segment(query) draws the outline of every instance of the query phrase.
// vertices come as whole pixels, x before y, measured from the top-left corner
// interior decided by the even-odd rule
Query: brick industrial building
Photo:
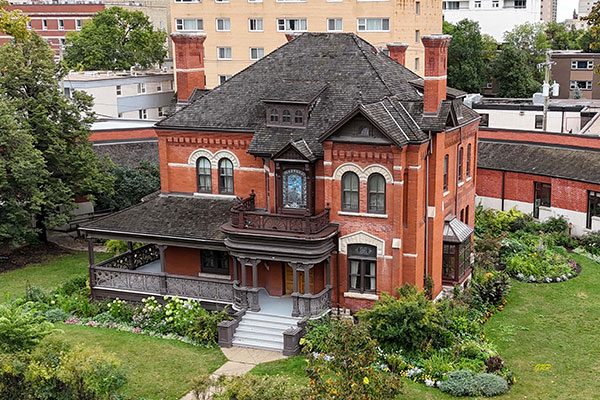
[[[551,133],[487,129],[482,128],[480,132],[478,163],[477,202],[487,208],[493,208],[506,211],[514,207],[520,211],[532,215],[542,221],[551,217],[564,216],[571,224],[571,233],[579,236],[591,231],[600,231],[600,137],[596,136],[559,134]]]
[[[99,2],[55,2],[57,3],[37,4],[24,4],[8,5],[4,8],[9,11],[16,10],[20,10],[31,19],[27,28],[34,30],[44,38],[55,52],[57,58],[59,58],[61,49],[65,42],[65,37],[68,32],[81,30],[84,21],[91,18],[98,12],[104,10],[105,6]],[[10,36],[0,33],[0,46],[10,40]]]
[[[425,51],[425,78],[421,78],[403,66],[405,46],[390,46],[390,57],[354,34],[306,33],[289,42],[211,91],[203,90],[203,34],[173,34],[178,65],[186,67],[177,71],[178,97],[189,104],[157,124],[162,193],[135,206],[80,228],[90,241],[101,237],[148,244],[96,265],[90,250],[90,277],[93,296],[136,300],[146,296],[168,294],[200,299],[208,307],[232,306],[238,313],[235,320],[222,330],[221,345],[235,344],[282,349],[291,354],[296,349],[299,319],[317,317],[335,308],[355,310],[371,306],[382,292],[389,292],[406,283],[424,287],[427,274],[433,278],[433,297],[442,294],[443,285],[458,285],[470,276],[470,251],[475,202],[478,115],[461,103],[464,93],[446,87],[447,35],[422,36]],[[250,328],[260,325],[262,334]]]

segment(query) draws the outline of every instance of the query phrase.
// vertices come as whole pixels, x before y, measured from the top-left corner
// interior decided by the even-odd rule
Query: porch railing
[[[251,311],[257,312],[260,311],[259,298],[259,292],[260,288],[252,288],[239,286],[239,284],[236,280],[233,285],[233,291],[234,295],[233,304],[235,309],[239,310],[248,309]]]
[[[152,244],[148,244],[136,249],[131,252],[126,250],[126,252],[96,264],[96,267],[101,267],[117,269],[134,270],[142,266],[157,260],[159,259],[159,251],[156,245]]]
[[[234,298],[232,282],[213,279],[162,273],[144,272],[96,265],[90,267],[91,289],[111,289],[151,295],[160,295],[179,296],[224,303],[233,303]]]
[[[248,198],[243,199],[231,209],[231,223],[233,227],[240,229],[244,229],[274,231],[310,234],[314,234],[318,233],[327,227],[330,222],[329,208],[328,207],[322,212],[316,215],[275,214],[266,212],[256,211],[254,200],[255,194],[252,192]]]
[[[292,316],[297,317],[315,317],[320,316],[332,308],[332,285],[327,285],[319,294],[292,294],[293,306]]]

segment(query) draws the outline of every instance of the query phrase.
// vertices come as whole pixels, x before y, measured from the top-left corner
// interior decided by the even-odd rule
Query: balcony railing
[[[155,244],[148,244],[136,249],[131,252],[127,251],[121,254],[101,262],[95,265],[97,267],[134,270],[142,266],[150,263],[159,259],[159,251]]]
[[[248,198],[243,199],[231,209],[231,224],[234,228],[243,229],[297,233],[306,234],[315,234],[320,232],[328,226],[330,221],[328,207],[322,212],[316,215],[274,214],[256,210],[254,200],[255,195],[253,191]]]

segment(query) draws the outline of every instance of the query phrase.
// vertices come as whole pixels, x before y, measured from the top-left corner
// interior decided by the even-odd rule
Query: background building
[[[554,63],[551,70],[551,77],[560,84],[560,93],[557,98],[565,99],[574,97],[578,87],[582,99],[600,99],[600,76],[594,72],[600,63],[600,53],[584,53],[580,51],[552,51],[551,58]]]
[[[15,10],[20,10],[31,19],[28,25],[30,29],[34,30],[44,38],[55,52],[57,60],[59,58],[62,45],[65,43],[65,36],[69,31],[80,31],[85,20],[92,18],[98,12],[104,10],[105,6],[101,2],[87,1],[62,1],[53,3],[12,2],[11,5],[5,7],[8,11]],[[10,40],[10,36],[0,33],[0,46]]]
[[[597,1],[595,0],[579,0],[578,12],[580,17],[587,16],[591,11]]]
[[[252,0],[237,2],[226,0],[205,1],[185,0],[176,0],[170,4],[174,32],[204,32],[208,35],[204,44],[205,56],[206,86],[211,89],[286,42],[284,33],[317,32],[353,32],[383,50],[389,42],[404,42],[410,45],[406,55],[406,67],[422,75],[424,51],[419,39],[423,35],[442,32],[442,15],[439,0],[409,0],[402,2],[391,1],[345,0]]]
[[[74,90],[82,90],[94,97],[94,104],[93,111],[101,118],[114,118],[160,120],[165,116],[174,96],[174,88],[173,73],[165,71],[138,71],[126,72],[102,71],[88,71],[84,72],[71,72],[64,79],[63,85],[65,94],[70,96]]]
[[[454,23],[464,19],[469,19],[478,22],[481,28],[482,33],[491,35],[496,41],[502,41],[504,32],[512,30],[516,26],[528,22],[533,23],[537,23],[541,21],[551,21],[556,20],[556,0],[443,0],[442,5],[444,18],[447,22]]]

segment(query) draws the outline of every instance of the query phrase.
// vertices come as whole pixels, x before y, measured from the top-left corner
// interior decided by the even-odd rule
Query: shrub
[[[567,220],[563,215],[558,217],[553,217],[549,219],[542,223],[541,230],[546,233],[566,233],[568,229],[569,225]]]
[[[497,306],[504,300],[510,288],[510,283],[506,274],[501,272],[488,272],[484,274],[475,274],[471,284],[471,289],[473,296],[477,298],[475,302],[485,307],[487,305]]]
[[[9,400],[24,399],[99,400],[108,400],[117,399],[117,392],[126,382],[124,371],[117,360],[112,357],[94,349],[73,348],[57,336],[49,336],[43,340],[29,353],[17,353],[8,358],[0,354],[0,398]]]
[[[485,210],[480,206],[476,207],[475,224],[475,232],[477,236],[498,236],[503,233],[512,231],[512,227],[516,222],[518,220],[524,218],[522,213],[519,212],[514,208],[506,212],[490,209]]]
[[[44,316],[38,315],[33,311],[26,308],[30,303],[23,305],[19,305],[15,303],[0,304],[0,352],[6,352],[11,353],[19,351],[27,351],[31,349],[41,341],[46,336],[54,331],[53,325],[47,321]]]
[[[193,320],[191,325],[187,330],[187,336],[198,343],[211,344],[216,344],[218,340],[218,330],[217,326],[220,322],[231,319],[226,310],[222,310],[221,312],[216,312],[208,313],[210,312],[199,313]]]
[[[400,378],[393,374],[383,371],[378,361],[377,344],[376,340],[372,339],[368,327],[365,323],[354,324],[347,320],[334,320],[332,324],[331,332],[326,336],[326,353],[313,354],[306,347],[304,351],[307,356],[307,364],[306,371],[310,380],[311,398],[346,399],[368,399],[372,398],[391,399],[395,398],[399,393],[401,386]]]
[[[220,381],[214,380],[207,385],[196,385],[196,391],[198,392],[211,386],[215,386],[223,388],[222,392],[214,394],[212,398],[216,400],[304,400],[310,397],[310,389],[306,386],[293,383],[288,377],[280,376],[258,376],[251,374],[246,374],[241,376],[224,379]],[[197,395],[197,398],[203,398]]]
[[[496,375],[486,373],[476,374],[468,370],[452,371],[447,374],[447,379],[440,384],[440,390],[454,396],[484,396],[488,397],[502,394],[508,392],[508,384],[504,379]]]
[[[410,353],[416,353],[448,347],[455,338],[448,328],[441,312],[436,303],[426,297],[425,293],[407,284],[397,290],[398,300],[387,294],[383,294],[380,300],[376,302],[371,310],[363,310],[359,312],[359,318],[364,320],[370,327],[372,335],[382,346],[386,351],[397,350],[401,349]]]
[[[506,265],[506,272],[513,276],[520,276],[526,278],[532,276],[538,280],[548,277],[555,277],[568,274],[572,272],[572,268],[568,263],[568,259],[564,256],[551,249],[542,249],[524,254],[517,254],[508,259]]]
[[[500,265],[500,255],[499,251],[501,247],[502,238],[498,236],[493,237],[488,235],[485,235],[481,237],[475,237],[474,244],[474,263],[476,268],[486,270],[498,269]]]
[[[578,247],[578,241],[565,232],[555,233],[551,233],[545,236],[545,240],[546,244],[556,246],[560,246],[566,248],[572,249]]]
[[[327,341],[333,327],[333,324],[330,318],[326,317],[318,320],[310,320],[307,325],[305,337],[304,335],[302,342],[308,352],[326,353]]]
[[[107,240],[105,245],[108,251],[116,255],[124,253],[128,251],[128,247],[127,242],[123,241],[116,240],[110,239],[112,240]],[[134,243],[133,244],[133,248],[136,249],[141,247],[145,244],[144,243],[136,242]]]
[[[61,309],[59,308],[54,308],[45,312],[44,315],[47,320],[52,323],[63,322],[72,316]]]
[[[129,322],[131,321],[136,310],[136,307],[131,304],[117,298],[108,304],[108,310],[111,316],[116,320],[122,322]]]
[[[424,360],[421,365],[424,374],[436,380],[441,380],[445,374],[456,369],[454,365],[453,357],[449,354],[445,354],[437,352],[427,359]]]
[[[600,232],[593,232],[586,235],[581,238],[581,246],[589,253],[593,255],[600,256]]]

